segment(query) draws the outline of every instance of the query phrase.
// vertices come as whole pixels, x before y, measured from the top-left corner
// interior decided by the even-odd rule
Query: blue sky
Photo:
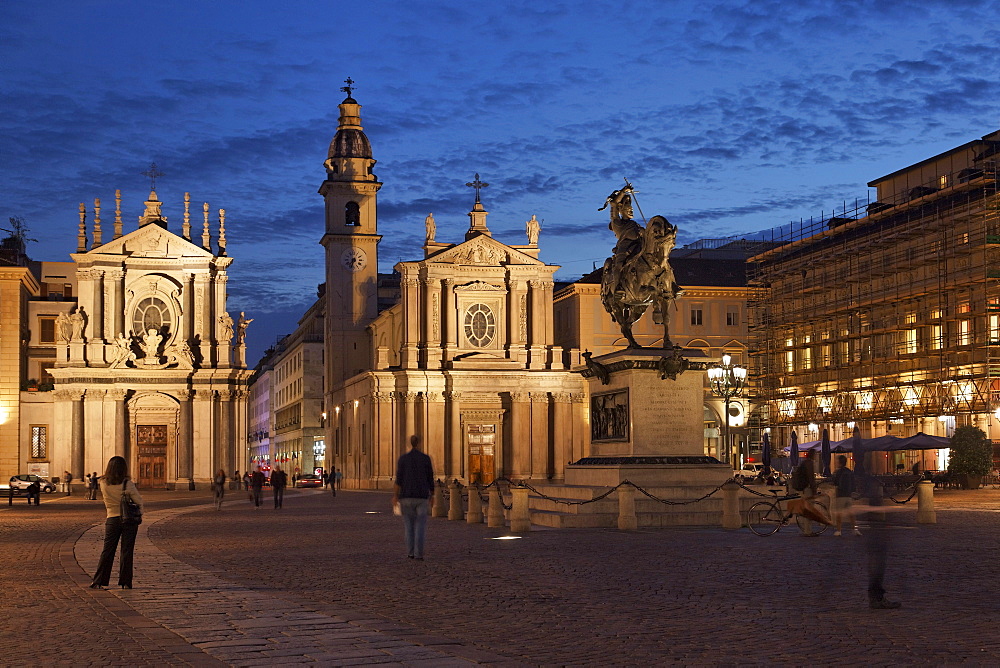
[[[628,176],[645,215],[663,214],[680,227],[681,243],[775,227],[867,195],[867,181],[997,129],[1000,124],[1000,2],[983,0],[539,2],[194,2],[24,1],[0,3],[0,88],[5,104],[0,119],[0,220],[22,215],[37,242],[28,248],[34,259],[66,260],[76,246],[77,207],[100,196],[107,231],[115,188],[122,189],[126,230],[133,229],[150,184],[140,173],[154,160],[165,174],[156,187],[174,230],[180,227],[183,193],[227,211],[228,251],[233,257],[229,308],[256,318],[248,337],[251,361],[281,333],[290,333],[323,279],[321,182],[327,147],[336,127],[343,78],[352,77],[383,185],[379,195],[380,267],[421,255],[424,216],[434,211],[440,240],[461,240],[475,194],[463,185],[477,172],[492,185],[482,193],[491,228],[498,239],[522,244],[525,221],[534,213],[542,222],[542,260],[563,266],[556,278],[572,280],[603,261],[614,242],[598,206]]]

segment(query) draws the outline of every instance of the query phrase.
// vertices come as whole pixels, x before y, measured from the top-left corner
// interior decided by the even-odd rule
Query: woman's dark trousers
[[[133,565],[134,549],[138,525],[134,524],[124,524],[119,516],[106,519],[104,546],[96,573],[93,580],[94,584],[108,587],[115,554],[120,539],[121,541],[121,550],[119,576],[118,584],[131,587],[133,578]]]

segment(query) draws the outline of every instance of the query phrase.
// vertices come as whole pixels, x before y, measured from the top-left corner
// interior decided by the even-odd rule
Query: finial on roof
[[[77,251],[79,253],[86,252],[86,230],[85,226],[86,214],[86,208],[84,203],[80,203],[79,208],[78,246]]]
[[[102,235],[100,214],[101,208],[101,202],[99,198],[95,198],[94,203],[94,215],[93,242],[91,248],[96,248],[102,245]]]
[[[190,193],[185,191],[184,198],[184,210],[182,228],[182,237],[190,241],[191,239],[190,232],[191,234],[190,217]]]
[[[114,239],[120,238],[122,235],[121,202],[121,193],[120,189],[116,189],[115,194],[115,201],[116,203],[114,225]]]
[[[203,215],[204,217],[202,239],[202,247],[207,250],[210,250],[209,210],[209,205],[206,201],[203,205]]]
[[[219,234],[218,243],[220,256],[225,256],[226,254],[225,220],[226,213],[224,208],[219,208]]]
[[[155,182],[157,178],[165,175],[163,172],[159,171],[155,162],[152,162],[147,170],[140,173],[143,175],[150,179],[151,183],[151,191],[155,192]]]
[[[340,88],[340,90],[346,93],[348,99],[352,99],[352,93],[354,89],[354,85],[355,81],[350,77],[344,80],[347,85]]]

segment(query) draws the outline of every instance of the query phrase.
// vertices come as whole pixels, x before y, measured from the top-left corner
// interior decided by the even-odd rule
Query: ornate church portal
[[[53,434],[53,458],[64,460],[75,479],[95,470],[102,473],[110,456],[123,455],[140,488],[188,488],[198,483],[208,484],[216,470],[223,469],[229,474],[242,466],[246,424],[243,398],[249,373],[245,361],[245,331],[250,321],[242,313],[235,319],[226,311],[228,268],[233,259],[226,255],[225,211],[220,208],[216,226],[211,225],[208,203],[202,206],[201,235],[193,234],[189,199],[186,195],[180,235],[169,230],[155,191],[150,193],[138,229],[123,234],[119,198],[117,194],[113,238],[104,243],[97,200],[89,240],[85,207],[81,204],[77,252],[71,256],[76,264],[79,296],[76,308],[56,321],[57,359],[51,374],[55,380]]]

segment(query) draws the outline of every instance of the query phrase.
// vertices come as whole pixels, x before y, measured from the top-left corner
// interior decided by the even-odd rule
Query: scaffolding
[[[997,156],[1000,143],[993,135],[955,150],[948,161],[937,160],[933,175],[913,186],[896,176],[874,202],[867,198],[828,214],[773,229],[762,239],[773,247],[748,261],[751,370],[771,425],[795,427],[811,424],[834,427],[834,435],[844,437],[856,422],[869,437],[895,431],[933,431],[931,422],[949,420],[986,427],[987,416],[1000,406],[1000,210],[997,193]],[[928,175],[928,166],[919,162],[903,176]]]

